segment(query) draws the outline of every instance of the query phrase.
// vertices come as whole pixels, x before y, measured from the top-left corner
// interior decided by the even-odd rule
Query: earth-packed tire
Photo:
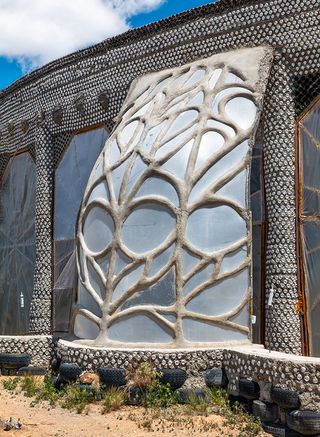
[[[177,401],[180,404],[188,404],[192,398],[193,397],[199,400],[205,400],[208,396],[207,392],[204,389],[200,388],[189,388],[191,389],[183,388],[178,388],[175,393]]]
[[[258,383],[252,380],[251,380],[244,378],[240,378],[239,383],[239,394],[245,398],[251,400],[258,399],[260,394],[260,388]]]
[[[17,371],[17,375],[40,375],[38,376],[46,375],[47,372],[45,368],[37,367],[33,367],[29,366],[27,367],[22,367]]]
[[[286,414],[287,425],[293,430],[297,432],[301,433],[305,435],[313,435],[320,434],[320,413],[315,412],[311,411],[306,411],[294,410]]]
[[[225,373],[224,369],[220,368],[207,369],[204,375],[205,382],[208,388],[216,387],[225,388],[228,384],[228,379]]]
[[[22,367],[25,367],[29,365],[31,361],[31,357],[30,355],[25,353],[21,354],[4,353],[0,353],[0,367],[3,368],[9,368],[18,369]]]
[[[262,427],[265,432],[269,433],[274,437],[303,437],[304,434],[301,434],[294,431],[290,429],[284,425],[276,423],[270,423],[266,422],[262,424]]]
[[[278,418],[279,413],[278,412],[278,406],[274,403],[270,403],[258,400],[254,400],[252,406],[252,412],[254,416],[258,417],[263,421],[270,422],[275,422]]]
[[[59,368],[59,374],[61,378],[62,379],[67,382],[73,382],[77,380],[82,372],[82,370],[77,363],[62,363]]]
[[[109,387],[113,386],[114,387],[118,387],[123,386],[127,384],[126,374],[125,369],[121,368],[108,368],[102,367],[97,370],[100,380],[101,383],[106,386]]]
[[[295,410],[299,408],[300,404],[299,397],[297,392],[272,386],[271,388],[271,392],[270,393],[272,401],[279,405],[282,409],[289,410]]]
[[[169,384],[172,389],[175,390],[181,388],[187,379],[187,374],[185,370],[179,369],[174,369],[160,368],[162,369],[158,369],[159,375],[160,373],[159,380],[160,382],[164,384]]]

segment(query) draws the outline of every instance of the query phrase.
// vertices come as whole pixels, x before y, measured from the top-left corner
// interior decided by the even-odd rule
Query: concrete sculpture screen
[[[77,305],[74,314],[74,334],[82,341],[99,346],[129,344],[149,345],[156,344],[165,347],[194,346],[208,343],[246,341],[249,335],[249,302],[251,297],[250,212],[248,197],[248,181],[251,149],[262,103],[262,99],[271,56],[267,48],[254,48],[221,54],[173,69],[151,74],[137,80],[133,83],[114,130],[92,172],[84,197],[79,220],[77,242],[79,284]]]

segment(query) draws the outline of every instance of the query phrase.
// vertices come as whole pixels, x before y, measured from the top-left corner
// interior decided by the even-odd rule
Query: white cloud
[[[17,59],[24,69],[40,65],[84,47],[88,46],[125,31],[129,28],[128,19],[136,14],[153,10],[160,6],[165,0],[0,0],[0,56]]]

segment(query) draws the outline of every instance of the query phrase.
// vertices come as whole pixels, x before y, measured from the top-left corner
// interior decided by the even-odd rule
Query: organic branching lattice
[[[74,332],[80,338],[94,341],[95,345],[109,345],[122,343],[157,344],[173,347],[221,341],[244,340],[249,336],[249,321],[248,303],[251,295],[250,276],[250,217],[247,194],[251,144],[262,100],[263,82],[259,76],[260,66],[271,54],[263,48],[247,49],[216,56],[174,69],[152,74],[139,79],[132,85],[115,129],[93,169],[84,198],[79,219],[77,244],[79,280],[78,300],[74,318]]]

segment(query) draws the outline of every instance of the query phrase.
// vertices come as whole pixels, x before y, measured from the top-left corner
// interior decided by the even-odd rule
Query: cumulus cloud
[[[0,56],[17,59],[24,70],[43,64],[81,48],[86,47],[107,38],[123,32],[129,29],[128,19],[141,12],[148,12],[160,6],[166,0],[0,0]]]

